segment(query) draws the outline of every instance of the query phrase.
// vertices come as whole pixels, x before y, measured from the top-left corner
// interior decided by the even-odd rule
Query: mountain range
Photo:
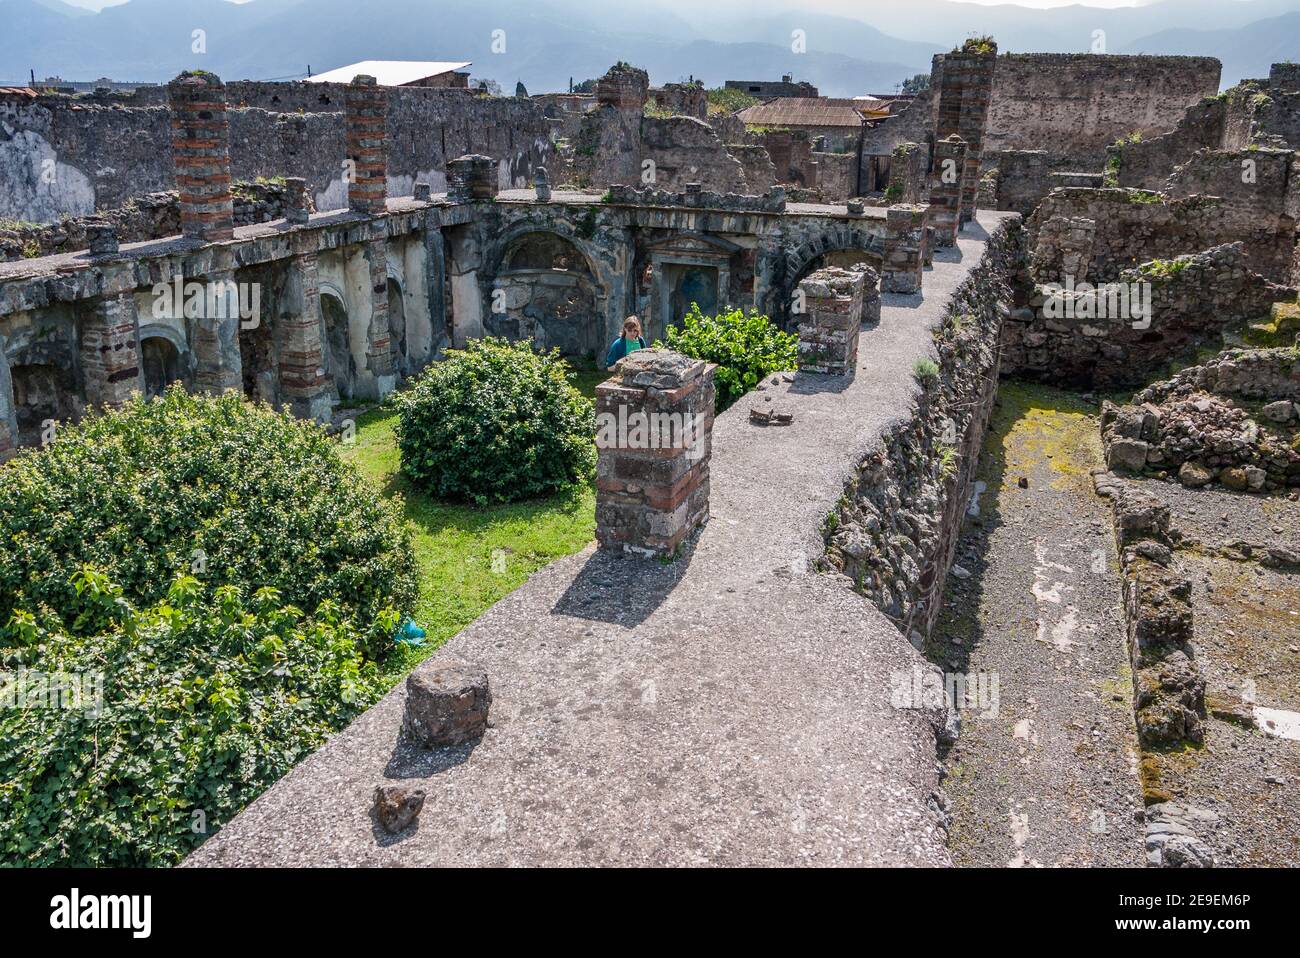
[[[657,83],[694,76],[713,86],[727,79],[775,78],[785,73],[813,82],[827,96],[847,96],[892,91],[902,79],[929,70],[930,57],[976,34],[993,34],[1004,51],[1088,52],[1103,43],[1105,51],[1215,55],[1223,61],[1225,86],[1244,76],[1266,75],[1270,62],[1300,58],[1300,0],[1163,0],[1134,7],[1101,8],[1078,5],[1041,9],[1005,4],[991,6],[945,0],[817,0],[802,9],[785,0],[715,0],[706,6],[690,0],[598,5],[569,0],[305,0],[134,0],[97,11],[56,0],[0,0],[0,82],[24,82],[30,73],[89,81],[106,75],[120,80],[164,81],[187,67],[209,69],[228,79],[291,79],[365,59],[471,60],[473,76],[493,79],[509,92],[520,79],[531,92],[566,89],[568,82],[598,76],[619,59],[645,67]]]

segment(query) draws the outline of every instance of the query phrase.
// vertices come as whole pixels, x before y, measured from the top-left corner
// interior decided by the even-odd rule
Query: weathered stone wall
[[[1225,332],[1241,328],[1252,320],[1267,319],[1272,303],[1295,299],[1295,289],[1274,285],[1249,268],[1240,242],[1171,260],[1155,261],[1122,273],[1116,280],[1120,287],[1112,297],[1105,292],[1050,296],[1040,287],[1028,306],[1014,311],[1003,328],[1003,368],[1007,372],[1054,382],[1089,386],[1112,387],[1143,384],[1174,360],[1189,358],[1203,346],[1218,344]]]
[[[180,234],[180,207],[178,195],[174,190],[137,196],[120,208],[100,211],[93,215],[65,218],[53,224],[16,229],[0,229],[0,262],[87,249],[86,226],[98,220],[107,220],[112,226],[120,243],[136,243]],[[280,220],[287,215],[289,196],[284,186],[278,182],[235,183],[232,187],[235,227]]]
[[[856,195],[858,166],[856,154],[827,153],[813,151],[812,156],[816,170],[816,187],[828,202],[842,201]]]
[[[918,646],[937,620],[944,588],[996,394],[998,374],[998,333],[1012,296],[1009,281],[1023,255],[1019,219],[1005,221],[989,241],[983,260],[952,297],[947,320],[935,333],[936,373],[923,377],[911,415],[896,425],[882,446],[860,463],[839,507],[827,522],[825,566],[846,575]]]
[[[1032,213],[1047,193],[1057,186],[1067,185],[1058,178],[1058,174],[1077,173],[1075,161],[1068,157],[1042,150],[1025,151],[1015,150],[1001,152],[996,158],[996,178],[993,204],[996,209],[1015,211],[1027,216]]]
[[[1012,53],[1000,55],[996,69],[985,150],[990,153],[1012,150],[1047,150],[1072,158],[1080,169],[1100,169],[1108,146],[1136,130],[1145,136],[1165,134],[1176,126],[1188,106],[1218,92],[1222,65],[1216,59],[1203,57]]]
[[[133,93],[21,96],[9,93],[0,98],[0,119],[15,133],[0,145],[0,217],[41,223],[123,205],[132,197],[173,188],[170,124],[164,89],[142,88]],[[416,180],[428,181],[437,192],[445,188],[446,160],[463,154],[483,153],[499,161],[502,187],[526,186],[536,165],[544,165],[551,150],[548,125],[541,107],[527,99],[481,97],[467,91],[386,87],[389,103],[388,195],[411,195]],[[345,207],[343,84],[231,82],[227,86],[233,175],[238,179],[292,175],[306,178],[318,210]]]
[[[1148,136],[1135,140],[1128,138],[1108,148],[1106,167],[1114,185],[1158,191],[1176,167],[1202,148],[1224,148],[1227,134],[1229,106],[1227,98],[1213,97],[1191,106],[1171,131],[1158,136]]]
[[[1077,281],[1103,282],[1117,279],[1123,271],[1156,258],[1167,259],[1242,240],[1250,268],[1275,281],[1287,282],[1292,266],[1294,231],[1286,232],[1285,221],[1274,212],[1271,230],[1267,224],[1252,224],[1243,235],[1238,227],[1242,216],[1233,206],[1242,197],[1186,196],[1171,199],[1157,193],[1117,189],[1066,188],[1048,194],[1028,222],[1035,282],[1064,282],[1068,274]],[[1092,236],[1085,254],[1089,265],[1085,273],[1066,269],[1063,252],[1055,241],[1053,223],[1072,220],[1088,223]]]
[[[654,162],[655,178],[652,185],[662,189],[683,189],[687,183],[708,184],[709,188],[721,192],[744,193],[748,187],[745,172],[740,162],[728,152],[725,146],[711,127],[700,120],[684,116],[666,118],[644,117],[641,123],[640,159]],[[640,175],[630,183],[640,183]]]
[[[739,162],[744,173],[746,187],[745,192],[758,195],[768,192],[777,182],[776,169],[766,149],[760,145],[745,143],[727,143],[725,149]]]

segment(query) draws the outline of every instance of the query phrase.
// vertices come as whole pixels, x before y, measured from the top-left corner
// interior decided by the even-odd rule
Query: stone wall
[[[22,96],[10,93],[0,96],[0,120],[15,132],[0,145],[0,218],[45,222],[124,205],[131,197],[173,188],[170,121],[164,88],[142,88],[132,93]],[[444,189],[446,161],[462,154],[483,153],[499,161],[502,187],[527,185],[536,166],[544,164],[550,152],[549,128],[541,107],[527,99],[482,97],[465,90],[386,88],[390,145],[387,170],[389,195],[410,195],[417,179],[430,183],[436,192]],[[343,84],[231,82],[227,86],[233,176],[243,180],[289,175],[305,177],[318,210],[345,207]]]
[[[0,228],[0,262],[87,249],[86,226],[98,220],[107,220],[113,228],[120,243],[136,243],[180,234],[180,207],[178,195],[174,190],[137,196],[124,206],[81,217],[68,217],[49,225],[6,230]],[[277,182],[234,183],[232,189],[235,227],[246,226],[284,218],[287,214],[289,197],[284,186]]]
[[[825,567],[843,573],[919,647],[937,619],[946,580],[995,398],[999,367],[998,332],[1012,297],[1009,281],[1023,254],[1019,219],[1005,221],[990,239],[983,260],[953,295],[945,324],[935,332],[936,371],[917,370],[922,376],[911,415],[896,424],[880,448],[868,455],[858,466],[838,509],[829,518],[825,529],[826,543]]]
[[[1003,368],[1008,372],[1058,383],[1106,387],[1141,385],[1176,360],[1189,358],[1206,345],[1219,345],[1225,332],[1239,330],[1249,322],[1268,318],[1272,303],[1295,299],[1296,289],[1274,285],[1249,268],[1240,242],[1169,260],[1154,261],[1119,275],[1113,295],[1107,289],[1050,295],[1041,285],[1027,307],[1014,311],[1003,328]]]
[[[1174,129],[1188,106],[1218,93],[1221,70],[1219,60],[1203,57],[1012,53],[999,56],[995,75],[985,150],[991,154],[1007,150],[1046,150],[1068,156],[1079,169],[1099,169],[1104,162],[1107,147],[1135,130],[1146,136],[1159,135]]]
[[[858,163],[856,154],[830,153],[813,151],[812,156],[816,171],[816,179],[815,186],[828,202],[842,201],[856,195]]]
[[[1076,281],[1108,282],[1117,279],[1123,271],[1154,259],[1168,259],[1242,240],[1250,268],[1277,282],[1287,282],[1291,273],[1295,234],[1278,212],[1273,213],[1271,230],[1267,222],[1250,224],[1242,235],[1240,223],[1257,201],[1252,193],[1227,197],[1190,195],[1172,199],[1153,192],[1116,189],[1069,188],[1056,190],[1045,197],[1028,222],[1034,280],[1039,283],[1064,282],[1068,274]],[[1089,224],[1090,237],[1086,250],[1087,270],[1070,272],[1066,267],[1066,256],[1056,239],[1056,223],[1072,221]],[[1202,181],[1190,171],[1184,184]],[[1281,203],[1290,193],[1272,197]]]

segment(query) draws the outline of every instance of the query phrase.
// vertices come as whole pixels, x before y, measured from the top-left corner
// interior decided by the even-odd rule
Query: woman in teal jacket
[[[641,326],[635,315],[627,317],[623,326],[622,335],[615,339],[609,349],[606,359],[606,367],[611,368],[619,361],[636,350],[646,348],[646,344],[641,335]]]

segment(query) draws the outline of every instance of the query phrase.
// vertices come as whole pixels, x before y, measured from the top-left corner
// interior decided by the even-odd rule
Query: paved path
[[[979,474],[987,488],[977,501],[978,516],[970,516],[955,561],[972,576],[950,575],[939,639],[932,650],[947,671],[997,677],[996,708],[976,707],[963,712],[962,735],[946,757],[949,774],[944,786],[953,806],[952,853],[957,864],[991,866],[1142,866],[1144,859],[1136,744],[1118,567],[1108,501],[1094,496],[1089,470],[1102,462],[1097,420],[1078,409],[1057,407],[1066,394],[1004,384]]]
[[[769,428],[749,424],[745,400],[719,418],[714,431],[711,518],[690,556],[671,564],[614,559],[590,550],[548,566],[457,636],[438,654],[474,659],[487,667],[494,691],[493,727],[475,748],[420,753],[397,743],[404,690],[401,686],[283,779],[187,860],[186,865],[754,864],[948,864],[949,858],[930,795],[938,783],[933,731],[923,714],[890,707],[890,675],[920,665],[920,657],[876,609],[834,580],[803,571],[821,550],[819,528],[857,463],[893,419],[906,415],[915,392],[911,365],[930,350],[948,298],[980,258],[984,235],[1007,215],[982,213],[975,231],[926,274],[924,297],[884,296],[880,326],[864,331],[857,377],[846,389],[799,377],[764,390],[797,416],[793,427]],[[385,779],[417,779],[429,795],[418,827],[397,837],[378,834],[369,814],[371,792]]]

